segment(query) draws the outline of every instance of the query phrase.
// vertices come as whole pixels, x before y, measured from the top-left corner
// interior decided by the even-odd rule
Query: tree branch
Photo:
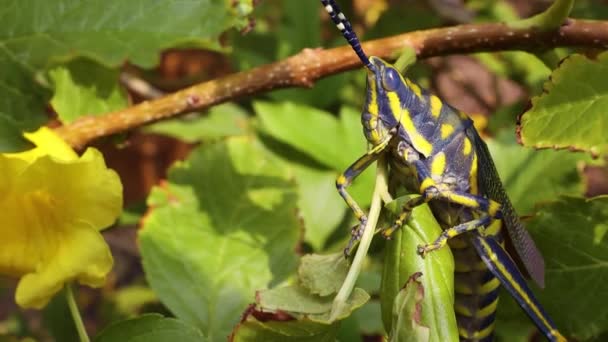
[[[275,89],[293,87],[312,87],[316,80],[331,75],[360,67],[360,62],[348,46],[331,49],[307,49],[287,59],[192,86],[154,100],[146,101],[125,109],[94,117],[83,117],[68,125],[57,128],[56,132],[73,147],[81,148],[95,139],[135,128],[153,122],[169,118],[181,114],[205,109],[217,104],[238,98]],[[534,28],[516,29],[501,23],[473,24],[412,32],[367,42],[363,44],[363,49],[370,55],[374,55],[386,59],[393,59],[396,53],[407,47],[412,47],[420,58],[442,55],[488,51],[515,50],[537,51],[550,48],[567,46],[608,49],[608,21],[594,21],[570,20],[565,24],[552,31],[540,31]]]

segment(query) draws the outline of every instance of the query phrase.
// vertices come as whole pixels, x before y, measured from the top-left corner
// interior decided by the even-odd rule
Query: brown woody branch
[[[135,128],[146,124],[189,112],[205,109],[217,104],[238,98],[275,89],[293,87],[312,87],[315,81],[323,77],[360,67],[361,64],[349,46],[330,49],[307,49],[287,59],[192,86],[157,99],[143,102],[125,109],[94,117],[83,117],[71,124],[55,129],[68,143],[77,148],[81,148],[95,139]],[[362,45],[367,54],[390,59],[399,51],[408,46],[414,48],[419,58],[450,54],[489,51],[512,50],[542,51],[549,48],[566,46],[608,49],[608,21],[593,21],[569,20],[566,24],[555,30],[543,32],[533,29],[514,29],[500,23],[461,25],[452,27],[412,32],[367,42]]]

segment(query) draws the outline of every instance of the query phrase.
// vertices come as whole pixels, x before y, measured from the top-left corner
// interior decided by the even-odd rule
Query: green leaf
[[[296,190],[283,163],[275,158],[251,137],[239,137],[200,147],[192,153],[187,161],[171,169],[167,186],[154,189],[148,200],[149,206],[153,208],[140,231],[139,238],[144,267],[148,281],[163,303],[179,318],[198,327],[210,340],[225,339],[248,303],[253,301],[254,291],[281,282],[295,269],[295,249],[300,230],[296,214]]]
[[[330,318],[334,296],[320,296],[312,294],[305,288],[297,286],[288,286],[259,291],[256,296],[256,300],[262,311],[270,311],[274,312],[281,311],[286,312],[299,319],[308,319],[315,322],[329,324],[333,323]],[[355,310],[360,307],[368,301],[370,297],[365,291],[359,288],[355,288],[346,303],[341,309],[340,314],[336,317],[338,320],[346,318]]]
[[[430,334],[430,341],[458,341],[458,333],[455,316],[453,309],[454,297],[454,264],[453,257],[449,248],[444,248],[432,252],[423,259],[417,252],[417,246],[433,242],[443,232],[427,205],[420,205],[413,210],[411,217],[403,227],[392,234],[392,239],[387,241],[381,289],[382,317],[386,331],[393,331],[393,310],[398,293],[412,275],[418,272],[422,273],[419,281],[425,292],[421,305],[422,316],[420,321],[423,326],[432,327]],[[404,196],[386,205],[393,214],[400,213],[402,205],[412,196]]]
[[[303,218],[305,230],[304,235],[305,241],[309,243],[317,251],[322,250],[327,240],[344,218],[345,213],[348,208],[343,200],[339,195],[335,188],[336,173],[329,171],[306,167],[302,165],[291,163],[296,179],[298,190],[298,207]]]
[[[207,341],[199,330],[179,320],[172,318],[166,318],[158,314],[148,314],[135,318],[117,322],[104,329],[95,339],[96,342],[113,342],[117,341],[132,342],[162,342],[167,341],[194,342]]]
[[[52,61],[66,60],[75,56],[86,56],[110,66],[118,66],[127,59],[134,63],[146,68],[154,67],[159,61],[159,51],[170,46],[187,43],[192,46],[217,50],[221,49],[218,39],[221,33],[237,24],[243,19],[232,7],[231,2],[220,0],[186,2],[175,0],[171,0],[154,3],[145,0],[123,1],[115,1],[109,7],[107,1],[99,0],[80,1],[64,0],[41,2],[34,0],[5,0],[3,3],[5,10],[0,13],[0,20],[3,24],[0,30],[0,40],[4,50],[19,58],[22,64],[37,68],[45,67]]]
[[[361,334],[366,335],[379,335],[383,336],[386,335],[381,317],[381,308],[379,300],[371,300],[368,302],[359,309],[353,313],[352,317],[353,316],[357,322]]]
[[[342,252],[327,255],[309,254],[302,257],[300,261],[300,265],[298,269],[298,274],[301,285],[313,294],[324,296],[337,293],[345,279],[348,271],[348,264]]]
[[[229,341],[234,342],[257,342],[261,341],[270,342],[282,342],[286,341],[307,342],[335,342],[338,324],[327,325],[306,320],[280,320],[281,315],[274,320],[269,320],[266,314],[263,320],[259,320],[249,312],[246,317],[234,330]]]
[[[583,193],[584,186],[576,167],[579,161],[588,159],[586,156],[565,151],[541,150],[536,150],[522,147],[516,143],[511,130],[504,130],[494,139],[487,139],[486,141],[503,183],[511,201],[520,215],[528,214],[533,211],[535,205],[541,202],[551,201],[561,194],[572,194],[579,195]]]
[[[248,132],[250,123],[247,112],[240,107],[233,103],[225,103],[211,108],[204,114],[194,114],[159,122],[146,127],[145,131],[170,136],[188,142],[194,143],[196,142],[233,136],[245,135]]]
[[[312,107],[286,102],[277,104],[264,102],[256,102],[253,107],[260,119],[263,130],[274,138],[291,146],[310,157],[337,172],[342,172],[355,161],[366,152],[366,142],[361,130],[360,114],[351,109],[343,108],[338,119],[328,113]],[[373,173],[366,170],[358,177],[350,191],[353,196],[363,206],[369,205],[373,186]]]
[[[542,207],[528,224],[530,230],[546,261],[546,289],[537,292],[540,301],[563,333],[578,340],[586,340],[608,331],[608,313],[602,303],[608,303],[608,293],[605,289],[608,276],[608,246],[606,232],[608,228],[608,197],[600,197],[590,200],[572,197],[562,197],[557,201]]]
[[[520,136],[524,145],[539,148],[565,148],[586,151],[594,155],[607,153],[608,147],[608,139],[606,133],[608,129],[608,120],[605,120],[605,109],[608,105],[608,83],[604,80],[608,79],[608,53],[603,53],[597,56],[597,60],[592,60],[582,55],[575,54],[566,59],[552,74],[550,81],[545,84],[546,93],[532,99],[532,108],[522,115]]]
[[[399,292],[395,298],[393,307],[392,328],[390,335],[389,341],[393,342],[402,341],[430,341],[430,330],[428,326],[424,326],[421,321],[422,312],[422,305],[425,295],[425,288],[417,279],[423,274],[419,273],[414,273],[406,283],[403,289]]]
[[[0,152],[13,152],[25,149],[30,146],[22,136],[22,131],[33,131],[47,119],[44,105],[48,96],[45,90],[39,85],[34,83],[34,78],[28,67],[21,64],[17,57],[13,55],[4,49],[0,49],[0,69],[2,73],[0,77]]]
[[[55,91],[51,100],[52,107],[58,114],[61,121],[65,124],[72,122],[82,115],[97,115],[120,109],[127,106],[127,99],[126,94],[118,83],[119,70],[107,68],[90,60],[78,59],[63,65],[49,70],[49,78],[53,82]]]

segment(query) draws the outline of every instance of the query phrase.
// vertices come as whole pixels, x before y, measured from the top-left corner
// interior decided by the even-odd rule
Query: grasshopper
[[[455,258],[455,310],[461,341],[489,341],[493,339],[496,310],[500,285],[504,286],[549,341],[566,341],[538,302],[517,265],[504,247],[504,240],[508,235],[525,270],[538,285],[544,287],[544,260],[531,237],[520,221],[504,189],[486,144],[480,137],[469,117],[404,77],[394,66],[375,56],[368,57],[363,50],[359,40],[351,25],[334,0],[320,0],[331,18],[366,68],[367,74],[367,94],[361,117],[364,134],[371,147],[368,152],[357,160],[337,178],[336,185],[338,192],[352,210],[360,223],[354,230],[348,249],[361,235],[367,219],[365,213],[346,190],[359,174],[382,155],[387,155],[392,170],[414,176],[416,190],[421,195],[406,202],[393,225],[383,230],[383,235],[388,236],[406,222],[413,208],[424,203],[429,203],[433,214],[444,229],[434,242],[418,247],[418,253],[422,256],[449,244]]]

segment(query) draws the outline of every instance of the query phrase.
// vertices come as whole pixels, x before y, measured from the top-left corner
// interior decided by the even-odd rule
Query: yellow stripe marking
[[[418,85],[408,79],[404,79],[404,80],[406,84],[422,102],[423,98],[422,100],[422,94],[421,89]]]
[[[344,175],[340,175],[337,179],[337,183],[341,185],[346,184],[346,179]]]
[[[458,328],[459,332],[459,335],[463,337],[468,339],[477,340],[482,339],[488,336],[494,331],[495,324],[493,321],[493,323],[489,325],[489,326],[482,330],[471,333],[464,328],[460,327]]]
[[[422,193],[427,189],[432,186],[435,186],[435,182],[430,178],[425,178],[422,182],[420,186],[420,192]]]
[[[409,112],[407,109],[401,108],[401,103],[396,93],[392,92],[387,94],[391,110],[395,119],[401,122],[406,132],[412,141],[413,147],[427,158],[432,153],[432,144],[427,141],[418,131],[414,125]]]
[[[436,96],[431,94],[430,99],[430,103],[431,113],[433,117],[438,118],[440,114],[443,104],[441,100]]]
[[[478,292],[478,293],[483,294],[487,294],[494,290],[500,286],[500,282],[497,278],[493,278],[493,279],[489,281],[482,285]]]
[[[464,155],[467,156],[471,153],[472,147],[471,143],[469,139],[465,137],[464,141],[463,152]]]
[[[441,176],[445,170],[446,164],[446,157],[444,152],[440,152],[434,156],[431,166],[431,174],[435,176]]]
[[[511,275],[507,270],[502,262],[499,261],[497,256],[491,249],[485,240],[479,239],[480,242],[494,266],[501,272],[506,279],[512,286],[518,294],[524,301],[536,316],[536,317],[540,319],[545,327],[549,329],[550,325],[547,321],[544,315],[542,315],[538,307],[531,300],[527,293],[521,287],[519,283],[515,281]]]
[[[454,127],[450,124],[442,124],[441,127],[441,137],[442,139],[446,139],[448,137],[453,133],[454,129]]]
[[[482,339],[490,335],[494,330],[495,326],[495,322],[494,322],[484,329],[479,331],[476,331],[474,334],[474,338],[478,339]]]
[[[496,311],[499,299],[499,297],[497,297],[494,301],[482,309],[476,312],[475,316],[480,318],[488,316]]]
[[[470,317],[473,315],[469,308],[463,305],[458,304],[454,304],[454,310],[461,315],[465,316]]]
[[[451,192],[448,196],[448,197],[451,201],[457,204],[460,204],[467,207],[472,208],[476,208],[480,205],[479,204],[475,199],[471,198],[465,196],[452,193]]]
[[[477,155],[475,154],[474,153],[471,164],[469,180],[470,186],[470,190],[471,194],[475,194],[475,195],[479,193],[478,187],[478,183],[477,172],[478,172],[477,165]],[[469,139],[465,140],[466,141]]]
[[[491,200],[489,205],[488,212],[490,216],[495,216],[501,207],[501,204],[497,202]]]
[[[378,113],[379,113],[378,108],[376,86],[375,82],[369,82],[370,87],[369,91],[371,92],[371,99],[367,109],[371,116],[369,122],[369,126],[373,128],[377,127]],[[372,129],[371,134],[372,144],[377,143],[380,139],[379,134],[376,129]]]
[[[368,107],[368,112],[373,116],[371,117],[376,117],[378,116],[377,97],[377,91],[375,82],[369,82],[371,95],[371,99],[370,103]]]

